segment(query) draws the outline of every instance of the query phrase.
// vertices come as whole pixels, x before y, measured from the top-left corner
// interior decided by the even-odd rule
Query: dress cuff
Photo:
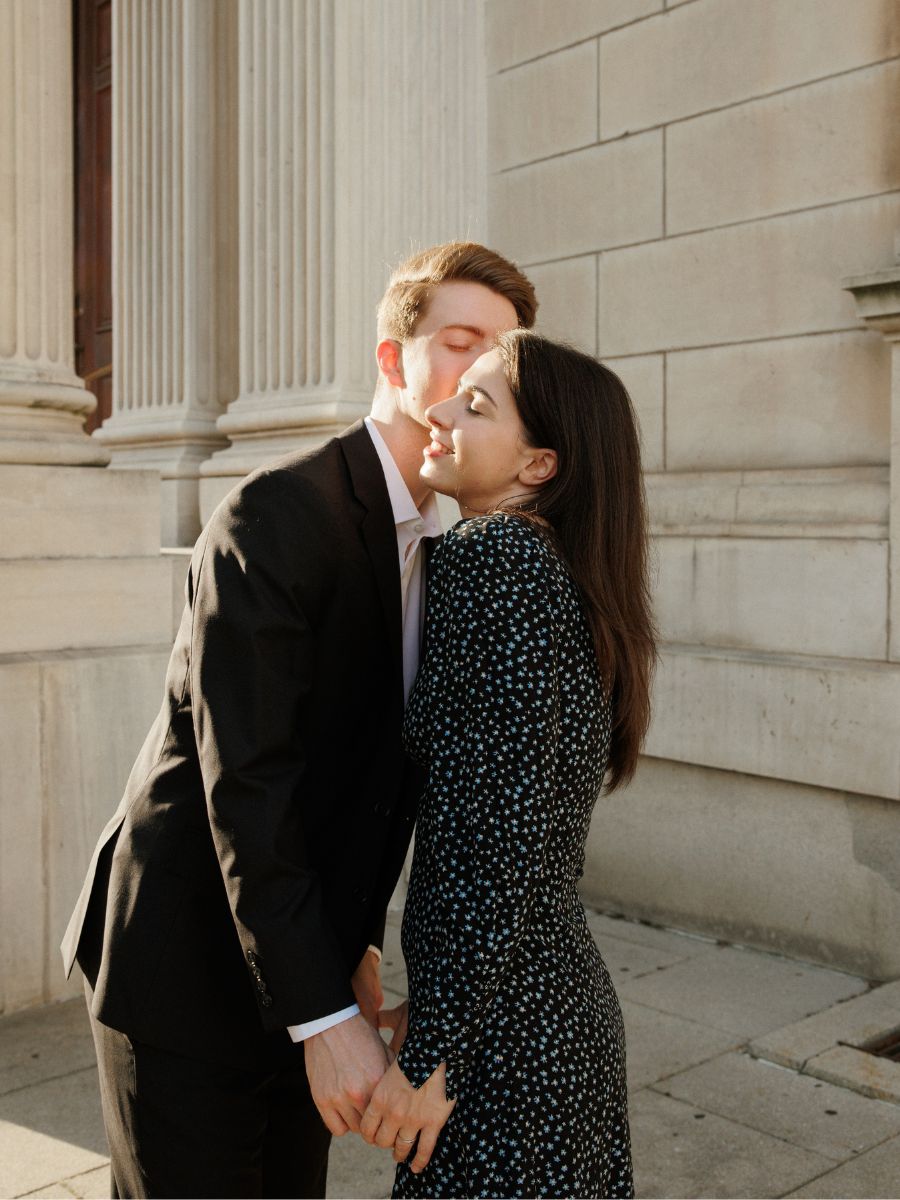
[[[420,1052],[407,1038],[397,1056],[397,1064],[409,1083],[417,1089],[425,1083],[443,1061],[446,1065],[446,1078],[445,1082],[446,1096],[448,1100],[457,1099],[463,1064],[453,1056],[436,1051],[430,1054]]]

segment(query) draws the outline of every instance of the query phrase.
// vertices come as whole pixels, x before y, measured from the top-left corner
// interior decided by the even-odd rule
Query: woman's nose
[[[425,411],[426,420],[431,424],[442,429],[447,429],[450,425],[450,413],[449,406],[447,401],[439,401],[428,407]]]

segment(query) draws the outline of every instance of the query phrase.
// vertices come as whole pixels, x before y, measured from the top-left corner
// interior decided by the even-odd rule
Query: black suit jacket
[[[311,1020],[354,1003],[350,977],[370,941],[380,942],[384,913],[408,848],[422,778],[399,744],[403,702],[400,585],[395,526],[383,473],[368,431],[361,422],[311,454],[297,454],[250,476],[220,505],[195,547],[188,577],[186,606],[170,661],[162,709],[136,761],[120,805],[100,839],[62,947],[67,974],[76,957],[94,989],[93,1011],[98,1020],[139,1040],[205,1058],[255,1065],[262,1054],[291,1051],[286,1026]]]

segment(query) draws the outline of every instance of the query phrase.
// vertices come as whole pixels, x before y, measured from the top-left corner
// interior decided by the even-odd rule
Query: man
[[[135,764],[117,812],[103,831],[62,947],[67,973],[77,959],[86,979],[116,1196],[324,1196],[329,1136],[358,1130],[360,1117],[387,1064],[387,1051],[376,1029],[381,995],[378,967],[386,906],[408,849],[420,780],[399,746],[402,711],[417,665],[423,611],[425,542],[439,532],[435,503],[417,477],[429,436],[424,413],[429,404],[455,393],[458,378],[504,328],[533,324],[536,305],[531,284],[513,265],[480,245],[453,242],[415,256],[395,270],[379,309],[379,379],[370,416],[313,453],[293,455],[248,477],[219,507],[195,547],[187,583],[187,603],[168,669],[163,707]]]

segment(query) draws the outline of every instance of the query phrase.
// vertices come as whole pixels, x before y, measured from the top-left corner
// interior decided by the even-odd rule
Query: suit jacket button
[[[266,992],[262,994],[260,1002],[263,1007],[267,1009],[271,1007],[273,1002],[271,995]]]

